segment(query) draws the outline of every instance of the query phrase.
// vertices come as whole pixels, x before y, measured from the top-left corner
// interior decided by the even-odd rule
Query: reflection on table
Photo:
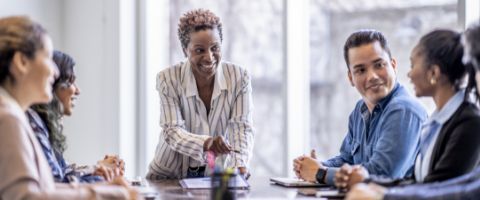
[[[232,190],[236,195],[237,199],[303,199],[311,199],[316,198],[314,194],[318,191],[327,190],[332,190],[332,188],[288,188],[271,183],[268,177],[251,177],[248,181],[250,185],[250,189],[240,189]],[[148,184],[151,191],[151,195],[145,195],[152,197],[149,199],[210,199],[210,189],[183,189],[180,185],[178,180],[165,180],[155,181],[149,180]],[[313,196],[306,196],[311,195]]]

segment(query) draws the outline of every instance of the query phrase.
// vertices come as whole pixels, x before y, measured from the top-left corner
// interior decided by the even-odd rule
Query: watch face
[[[321,168],[317,171],[316,176],[316,178],[318,182],[322,183],[325,181],[323,181],[326,174],[326,170]]]

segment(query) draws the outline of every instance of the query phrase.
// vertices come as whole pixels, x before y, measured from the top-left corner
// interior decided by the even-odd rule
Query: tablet
[[[270,181],[276,184],[287,187],[330,187],[326,184],[318,183],[314,183],[310,182],[295,178],[276,177],[272,177],[274,178],[270,178]]]

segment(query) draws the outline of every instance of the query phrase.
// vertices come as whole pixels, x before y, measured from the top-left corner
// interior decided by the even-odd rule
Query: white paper
[[[201,178],[188,178],[180,180],[180,183],[183,188],[192,189],[210,189],[211,187],[211,177],[203,177]],[[239,175],[232,177],[230,184],[229,183],[229,188],[249,188],[249,184],[248,183],[244,178]],[[236,182],[233,182],[231,181],[235,181]]]

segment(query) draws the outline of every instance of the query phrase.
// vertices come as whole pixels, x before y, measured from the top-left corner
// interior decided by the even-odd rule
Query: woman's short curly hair
[[[209,10],[203,9],[196,9],[187,12],[180,18],[178,26],[178,35],[183,49],[186,49],[190,41],[190,33],[195,32],[202,30],[209,29],[217,29],[219,33],[220,38],[221,42],[223,40],[222,31],[222,24],[219,17]]]

